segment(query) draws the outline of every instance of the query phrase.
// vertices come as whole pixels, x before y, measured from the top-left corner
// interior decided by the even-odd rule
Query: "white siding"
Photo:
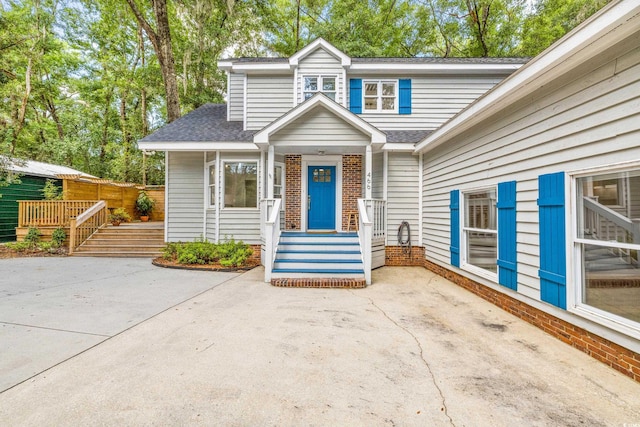
[[[393,246],[397,245],[397,234],[400,224],[404,221],[409,222],[411,230],[411,245],[420,245],[420,236],[417,234],[419,229],[418,225],[419,215],[419,158],[409,153],[388,153],[388,170],[387,219],[387,245]]]
[[[203,232],[204,210],[204,179],[203,156],[201,152],[194,153],[172,152],[168,154],[167,168],[168,172],[168,180],[166,189],[168,193],[167,226],[167,238],[168,242],[183,241],[191,241],[202,236]]]
[[[229,92],[228,96],[229,110],[229,114],[228,121],[244,121],[244,84],[245,74],[231,73],[229,76]]]
[[[323,107],[318,107],[294,121],[284,128],[273,134],[270,138],[271,143],[276,146],[295,145],[303,144],[320,148],[324,146],[358,145],[363,146],[370,142],[370,137],[364,134],[330,112]]]
[[[336,102],[342,103],[342,96],[344,81],[343,77],[344,70],[340,61],[322,48],[318,48],[301,60],[298,67],[297,99],[299,103],[303,101],[302,93],[303,87],[303,77],[306,75],[323,75],[336,77],[336,87],[337,91],[336,98]]]
[[[372,155],[372,197],[375,199],[384,199],[383,188],[383,183],[384,173],[383,168],[384,164],[383,153],[376,153]]]
[[[208,209],[206,213],[206,233],[205,237],[208,241],[212,242],[216,242],[216,209]]]
[[[248,75],[247,80],[247,130],[254,130],[261,129],[290,110],[293,104],[293,76],[260,76]]]
[[[452,117],[505,78],[503,77],[469,76],[453,77],[455,76],[439,77],[412,77],[412,113],[407,115],[401,115],[397,113],[364,113],[359,115],[364,119],[381,130],[420,129],[435,129]],[[352,75],[347,78],[360,78],[367,80],[397,79],[397,76],[376,77],[372,78]]]
[[[542,174],[563,171],[569,171],[640,159],[640,49],[631,52],[584,75],[574,73],[571,80],[559,79],[543,93],[539,93],[528,99],[526,105],[510,109],[500,117],[447,143],[425,155],[423,178],[424,186],[423,239],[428,260],[444,265],[450,264],[449,243],[449,191],[453,189],[463,190],[513,180],[517,180],[517,228],[518,292],[539,300],[539,260],[538,209],[536,203],[538,192],[537,177]]]

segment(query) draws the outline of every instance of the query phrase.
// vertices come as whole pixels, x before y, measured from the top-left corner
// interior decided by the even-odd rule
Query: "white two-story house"
[[[422,164],[414,145],[524,64],[523,59],[392,58],[352,58],[320,38],[289,58],[238,58],[219,61],[219,68],[228,72],[227,104],[206,104],[140,141],[140,148],[166,151],[166,241],[190,241],[202,236],[213,242],[231,238],[261,247],[267,280],[303,275],[321,280],[331,278],[370,283],[370,269],[386,264],[422,264],[424,252],[420,242]],[[399,243],[398,228],[405,221],[401,237]]]
[[[640,4],[634,0],[615,0],[534,59],[351,58],[323,40],[317,40],[289,58],[244,58],[219,61],[219,67],[228,72],[228,104],[205,105],[140,141],[140,148],[166,151],[166,241],[191,240],[203,236],[216,242],[231,237],[249,242],[261,251],[266,281],[283,286],[356,286],[371,283],[371,270],[382,265],[418,265],[429,268],[640,382],[640,32]]]

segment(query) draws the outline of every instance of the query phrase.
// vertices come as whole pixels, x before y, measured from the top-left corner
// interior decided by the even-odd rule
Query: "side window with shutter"
[[[412,110],[411,81],[411,79],[399,79],[399,114],[411,114]]]

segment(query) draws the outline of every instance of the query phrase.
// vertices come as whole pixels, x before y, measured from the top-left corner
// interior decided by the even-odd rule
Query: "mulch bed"
[[[0,244],[0,259],[18,258],[27,257],[56,257],[67,256],[68,252],[67,248],[59,248],[53,252],[45,251],[37,249],[31,250],[27,250],[19,252]]]
[[[152,260],[152,264],[159,267],[168,268],[191,270],[213,271],[222,272],[243,272],[248,271],[258,266],[258,262],[239,267],[226,267],[219,264],[207,264],[203,265],[199,264],[180,264],[179,263],[159,257]]]

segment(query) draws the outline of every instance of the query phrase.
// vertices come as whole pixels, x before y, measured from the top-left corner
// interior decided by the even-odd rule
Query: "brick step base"
[[[315,288],[366,288],[366,282],[364,278],[273,278],[271,281],[271,285],[279,287]]]

